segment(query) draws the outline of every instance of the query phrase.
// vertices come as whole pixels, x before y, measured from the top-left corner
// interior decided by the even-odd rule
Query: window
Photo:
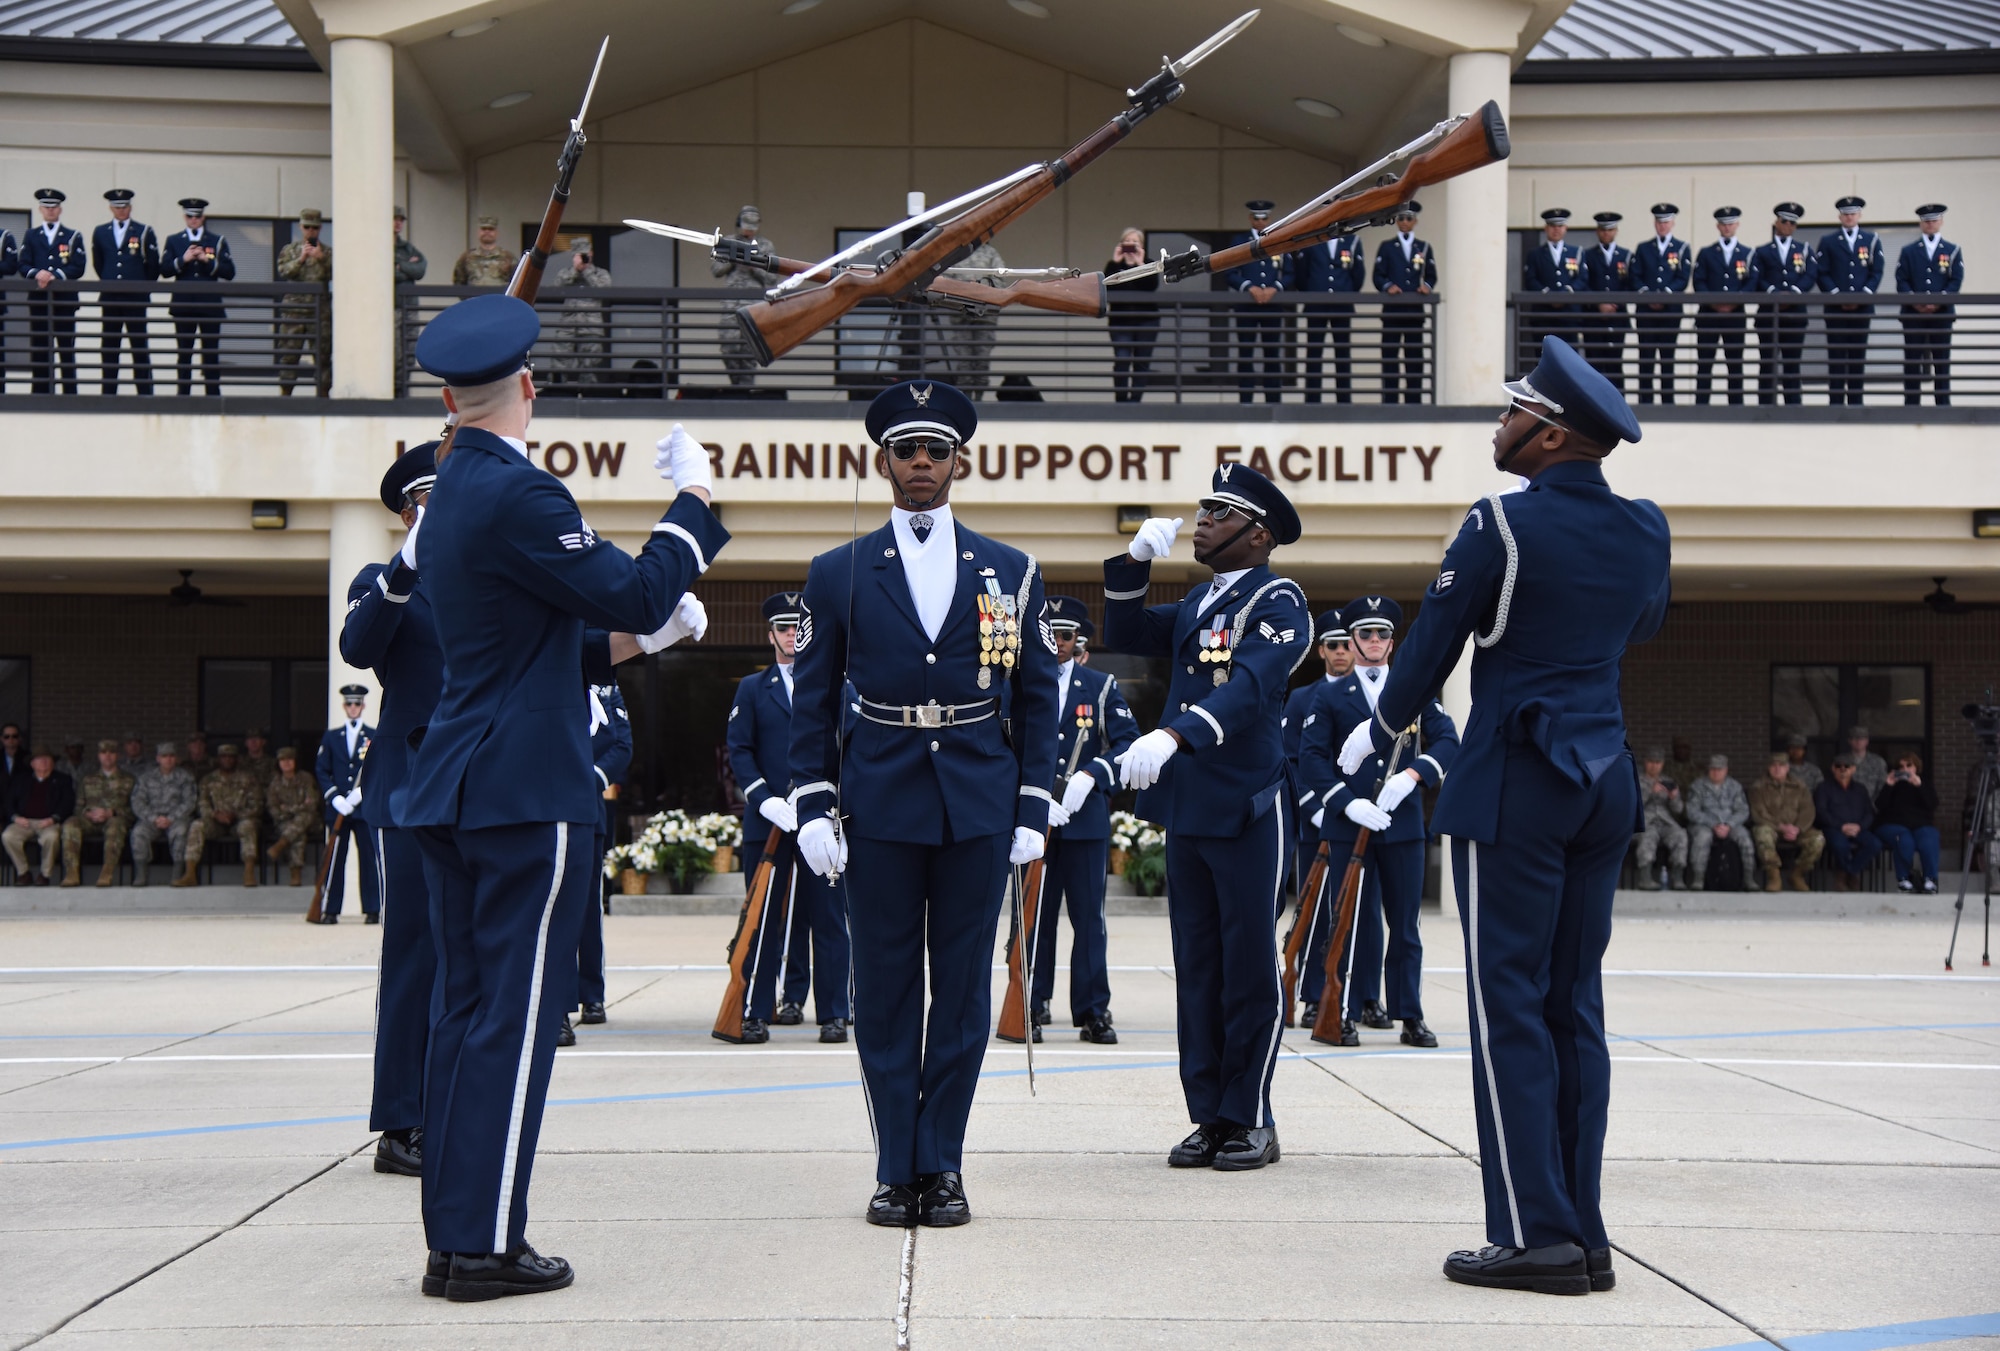
[[[1870,750],[1891,761],[1901,752],[1914,750],[1931,763],[1930,671],[1927,665],[1825,665],[1774,665],[1771,669],[1771,745],[1782,750],[1794,733],[1808,737],[1808,758],[1823,765],[1846,744],[1845,731],[1856,724],[1869,729]]]
[[[323,660],[208,658],[201,661],[200,726],[213,737],[239,737],[250,728],[264,729],[276,745],[295,740],[309,761],[307,747],[315,745],[327,719],[327,663]]]

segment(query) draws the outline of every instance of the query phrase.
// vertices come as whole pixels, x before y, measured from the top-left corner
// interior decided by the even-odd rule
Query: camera
[[[1970,703],[1963,705],[1961,710],[1962,716],[1970,722],[1975,736],[1983,743],[1989,746],[2000,745],[2000,704],[1988,703]],[[1990,688],[1986,698],[1993,699]]]

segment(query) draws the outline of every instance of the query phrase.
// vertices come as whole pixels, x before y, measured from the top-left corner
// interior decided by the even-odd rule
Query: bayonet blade
[[[581,105],[577,114],[570,124],[573,131],[581,131],[607,51],[609,39],[607,34],[602,40]]]
[[[1105,286],[1115,286],[1125,283],[1160,275],[1164,266],[1163,261],[1157,261],[1105,276]]]
[[[1179,77],[1238,35],[1258,17],[1261,11],[1254,9],[1245,13],[1197,46],[1177,61],[1169,61],[1168,65],[1175,77]]]
[[[622,223],[628,227],[638,230],[688,243],[714,248],[720,241],[719,232],[702,232],[672,225],[632,218],[625,218]]]

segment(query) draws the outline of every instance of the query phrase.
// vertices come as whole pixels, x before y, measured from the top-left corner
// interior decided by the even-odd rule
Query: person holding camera
[[[1141,402],[1161,323],[1157,300],[1124,299],[1126,292],[1156,293],[1161,285],[1158,274],[1110,290],[1109,327],[1114,354],[1113,373],[1114,402]],[[1145,261],[1144,234],[1138,227],[1127,227],[1103,269],[1107,278],[1142,265]]]
[[[1665,773],[1665,750],[1660,747],[1650,747],[1643,760],[1639,779],[1642,827],[1635,840],[1637,884],[1639,890],[1660,890],[1656,861],[1663,844],[1669,856],[1668,880],[1671,890],[1685,890],[1690,838],[1685,823],[1686,809],[1678,782]]]
[[[576,293],[566,295],[556,327],[552,367],[555,372],[552,383],[560,385],[587,385],[599,382],[610,371],[609,328],[604,301],[581,292],[614,285],[609,271],[595,264],[593,243],[588,235],[576,237],[571,246],[571,265],[554,275],[553,286],[573,289]]]
[[[1926,896],[1938,893],[1940,836],[1934,822],[1938,799],[1935,786],[1923,780],[1921,757],[1914,752],[1900,754],[1895,767],[1875,801],[1875,833],[1895,854],[1899,890],[1907,893],[1920,889]],[[1912,872],[1913,859],[1921,859],[1921,884]]]

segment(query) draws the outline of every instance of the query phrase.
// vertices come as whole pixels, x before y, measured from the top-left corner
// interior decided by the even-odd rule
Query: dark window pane
[[[1802,733],[1810,739],[1831,739],[1840,732],[1840,668],[1832,665],[1816,666],[1776,666],[1772,668],[1771,710],[1774,742],[1781,746],[1793,733]]]
[[[239,734],[247,727],[268,727],[271,713],[272,666],[269,660],[205,659],[203,663],[201,728],[227,734]]]
[[[315,735],[306,745],[316,745],[317,733],[328,724],[328,667],[324,661],[294,661],[289,664],[288,692],[289,696],[289,721],[296,732],[310,732]],[[302,747],[302,754],[306,755],[309,763],[313,752]]]
[[[1925,737],[1927,731],[1926,670],[1921,666],[1861,666],[1856,671],[1856,722],[1869,728],[1874,740],[1916,741]]]

